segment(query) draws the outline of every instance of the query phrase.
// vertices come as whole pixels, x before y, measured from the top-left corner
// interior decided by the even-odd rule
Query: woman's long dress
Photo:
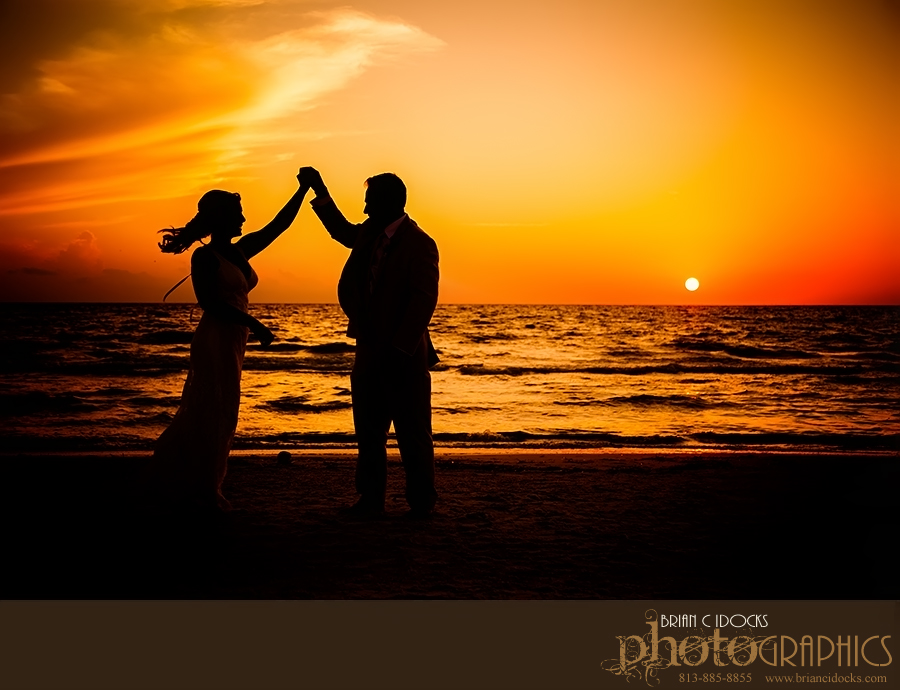
[[[193,337],[190,350],[190,368],[184,386],[180,406],[171,423],[158,439],[146,475],[146,485],[153,497],[178,504],[229,510],[230,505],[221,492],[231,446],[238,419],[242,367],[249,331],[246,326],[226,321],[204,312]],[[203,247],[195,251],[212,251],[218,260],[215,288],[219,298],[243,312],[248,310],[248,293],[259,282],[256,273],[251,269],[249,281],[239,268],[209,247]]]

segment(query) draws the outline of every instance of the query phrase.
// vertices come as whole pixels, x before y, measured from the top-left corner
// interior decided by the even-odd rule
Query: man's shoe
[[[412,507],[404,514],[404,518],[408,520],[417,521],[427,520],[433,516],[433,506],[429,507],[423,506],[415,506],[417,507]]]
[[[405,516],[410,519],[426,519],[432,515],[438,497],[433,493],[429,495],[416,494],[411,497],[408,493],[406,497],[410,509]]]
[[[351,506],[343,508],[338,513],[343,516],[358,519],[378,519],[384,517],[385,512],[383,503],[361,497],[356,503]]]

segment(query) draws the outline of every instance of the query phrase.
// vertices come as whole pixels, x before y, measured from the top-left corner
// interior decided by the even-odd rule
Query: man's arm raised
[[[320,174],[314,167],[304,167],[299,170],[298,179],[301,184],[307,183],[317,196],[311,202],[314,211],[332,238],[348,248],[352,248],[357,240],[360,231],[359,226],[349,222],[343,215],[331,198]]]

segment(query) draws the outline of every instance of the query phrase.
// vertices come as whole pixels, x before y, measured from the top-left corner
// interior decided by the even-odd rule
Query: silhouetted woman
[[[166,253],[182,253],[194,243],[209,235],[209,243],[196,249],[191,256],[191,275],[194,291],[203,313],[192,340],[190,351],[190,368],[184,386],[180,406],[170,425],[159,438],[145,476],[145,485],[152,497],[186,507],[230,510],[230,505],[220,492],[238,419],[241,371],[249,332],[253,332],[265,347],[275,338],[267,327],[248,314],[248,293],[259,281],[248,261],[266,248],[291,225],[298,212],[308,187],[302,184],[273,220],[262,229],[242,237],[244,219],[239,194],[218,190],[209,191],[200,198],[196,215],[184,227],[166,230],[159,248]]]

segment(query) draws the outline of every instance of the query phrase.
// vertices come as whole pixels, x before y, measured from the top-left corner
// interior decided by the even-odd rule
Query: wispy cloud
[[[260,2],[161,0],[148,5],[121,3],[134,11],[129,31],[109,29],[88,33],[62,57],[38,62],[36,75],[15,92],[0,96],[0,190],[0,215],[68,208],[125,199],[176,196],[194,191],[198,174],[208,180],[229,175],[261,147],[275,148],[272,158],[287,156],[292,142],[327,136],[328,132],[297,132],[295,113],[315,107],[324,96],[342,88],[374,64],[440,48],[443,42],[414,26],[345,9],[310,13],[297,3],[281,2],[278,24],[258,15]],[[196,15],[184,10],[203,6],[203,14]]]

